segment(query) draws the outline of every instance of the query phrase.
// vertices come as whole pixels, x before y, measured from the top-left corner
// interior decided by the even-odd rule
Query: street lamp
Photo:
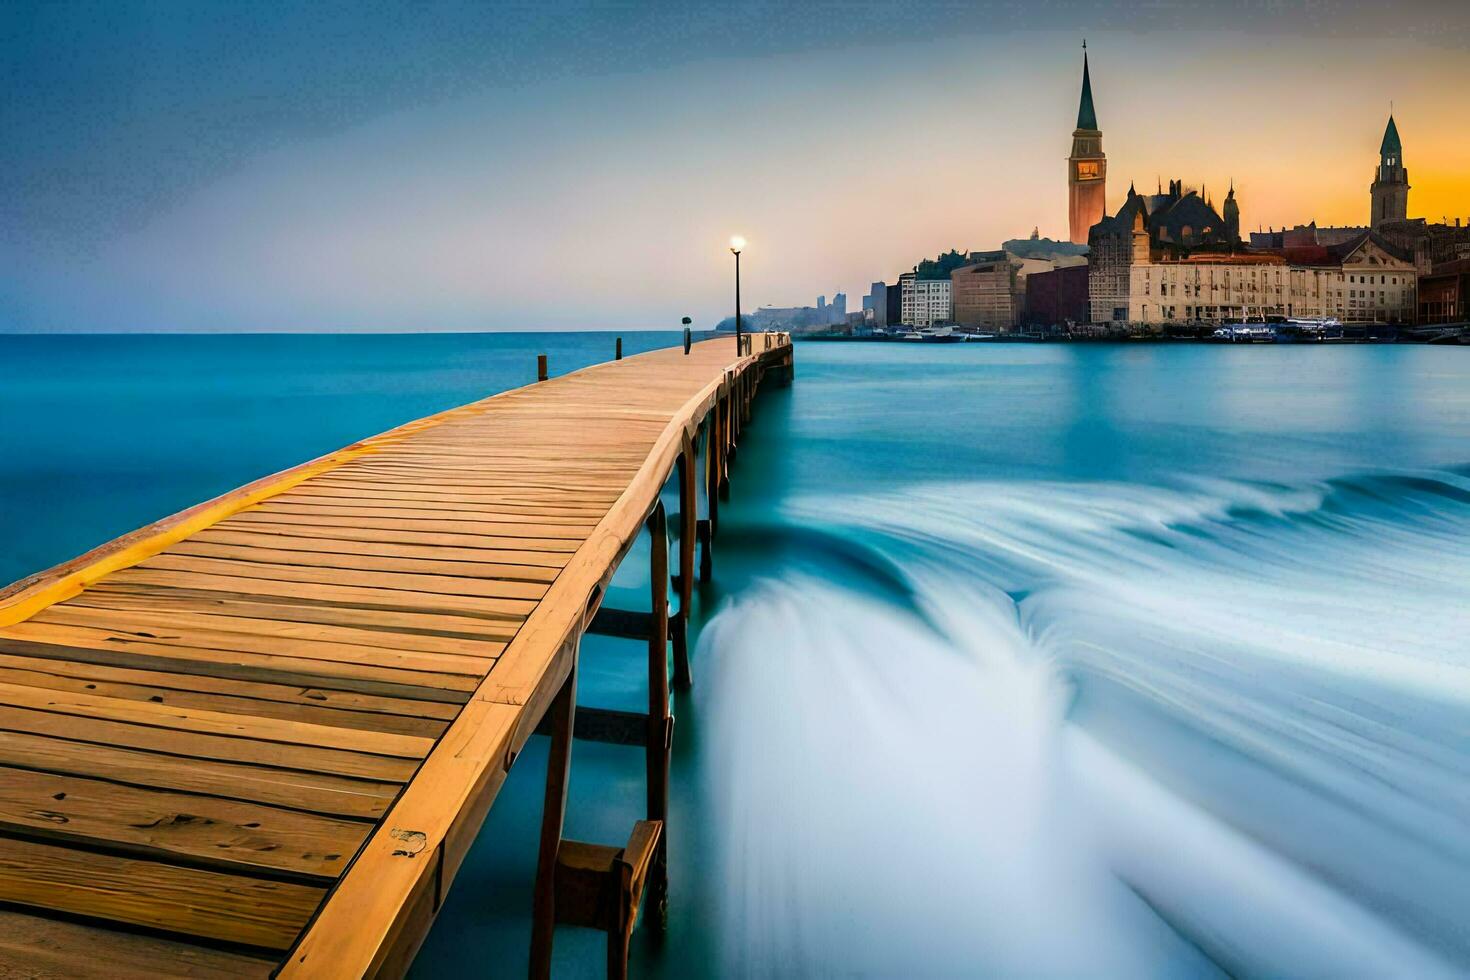
[[[730,239],[730,250],[735,258],[735,325],[737,345],[737,357],[742,349],[742,328],[740,304],[740,255],[746,243],[744,238],[737,235]]]

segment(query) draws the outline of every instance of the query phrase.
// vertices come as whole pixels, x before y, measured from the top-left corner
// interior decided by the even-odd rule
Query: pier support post
[[[648,644],[649,692],[648,730],[646,750],[647,785],[647,819],[667,825],[668,791],[673,722],[669,709],[668,653],[669,608],[668,603],[669,570],[666,515],[663,503],[655,504],[648,523],[652,538],[650,562],[652,621]],[[659,929],[665,928],[667,917],[667,834],[661,834],[653,853],[647,880],[656,917],[651,920]]]
[[[615,360],[622,360],[622,339],[620,336],[616,338],[615,345]]]
[[[555,883],[566,805],[575,710],[576,657],[574,653],[572,669],[548,711],[551,727],[551,746],[548,760],[537,870],[533,898],[532,936],[529,974],[532,980],[546,980],[550,977],[552,945],[557,916]]]
[[[730,389],[728,386],[725,396],[717,403],[716,418],[718,432],[716,457],[717,461],[717,494],[722,499],[727,499],[729,495],[729,480],[728,473],[729,463],[733,456],[733,448],[730,406],[731,402]]]
[[[708,419],[706,419],[696,440],[696,460],[702,464],[701,476],[706,498],[706,516],[696,520],[696,534],[699,547],[699,581],[708,582],[712,575],[712,542],[717,514],[717,508],[711,475],[712,427]]]
[[[673,635],[674,671],[673,682],[676,690],[688,690],[692,683],[688,648],[697,532],[697,488],[695,470],[697,459],[693,437],[687,430],[683,435],[681,452],[677,462],[677,476],[679,487],[680,526],[679,543],[679,570],[676,579],[679,601],[678,615]]]
[[[540,353],[537,357],[537,379],[539,383],[548,380],[548,368],[547,355]]]

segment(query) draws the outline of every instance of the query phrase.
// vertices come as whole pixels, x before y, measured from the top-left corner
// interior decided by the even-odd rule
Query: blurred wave
[[[764,537],[786,535],[801,557],[727,604],[702,634],[705,777],[721,850],[723,973],[855,974],[1434,976],[1470,973],[1470,612],[1470,479],[1460,470],[1362,472],[1298,485],[1195,478],[1164,487],[1120,483],[942,482],[882,494],[790,498]]]

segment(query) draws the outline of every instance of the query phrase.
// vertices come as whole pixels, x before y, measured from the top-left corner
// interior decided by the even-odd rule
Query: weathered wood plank
[[[0,704],[60,714],[130,723],[180,731],[301,746],[320,747],[407,759],[422,759],[434,742],[428,738],[205,710],[148,701],[143,702],[102,696],[88,692],[73,692],[0,683]]]
[[[144,670],[185,673],[216,677],[233,677],[268,683],[299,684],[306,688],[326,687],[389,697],[398,695],[417,700],[434,700],[456,704],[464,702],[477,683],[473,676],[435,673],[269,655],[134,644],[124,647],[102,643],[93,646],[41,642],[0,635],[0,652],[56,660],[67,660]]]
[[[0,834],[27,834],[65,845],[71,843],[111,845],[132,856],[166,861],[182,858],[221,870],[245,873],[267,870],[330,879],[340,874],[372,826],[368,823],[310,814],[251,803],[127,786],[95,779],[20,769],[0,767]]]
[[[442,637],[457,640],[496,642],[509,640],[520,626],[518,621],[466,617],[448,613],[424,613],[297,598],[285,601],[272,597],[208,589],[116,584],[102,581],[71,601],[67,605],[166,612],[194,612],[294,624],[312,624],[378,631],[391,636],[390,648],[426,649],[438,652],[477,652],[474,648],[419,647],[413,637]]]
[[[279,534],[296,537],[311,537],[381,544],[401,544],[428,547],[448,547],[472,550],[523,553],[527,555],[554,555],[564,565],[576,548],[572,542],[557,540],[550,546],[537,546],[535,539],[448,532],[431,532],[392,526],[346,522],[329,523],[239,520],[232,518],[214,526],[215,530],[237,533]]]
[[[75,743],[67,739],[0,730],[0,764],[63,774],[105,779],[139,787],[172,790],[266,804],[334,816],[367,819],[380,818],[400,788],[398,783],[368,780],[217,761],[202,766],[197,759],[100,744]]]
[[[292,564],[375,572],[380,571],[439,575],[549,584],[555,577],[558,566],[550,567],[455,558],[451,556],[429,557],[382,553],[388,546],[376,546],[378,552],[363,550],[363,545],[344,548],[322,540],[287,538],[283,541],[264,536],[253,537],[247,542],[218,540],[202,534],[173,546],[169,554],[280,564]]]
[[[143,595],[114,592],[99,586],[62,606],[52,608],[52,621],[94,625],[111,625],[171,635],[175,630],[199,630],[357,647],[378,647],[393,651],[494,658],[500,654],[513,629],[491,627],[496,636],[443,636],[391,622],[382,628],[321,623],[286,616],[300,617],[301,607],[180,596],[177,590],[162,590]],[[73,618],[62,618],[63,610]]]
[[[420,572],[375,571],[316,565],[272,563],[255,558],[223,558],[195,556],[169,551],[138,565],[136,569],[156,569],[222,576],[235,576],[279,582],[334,585],[419,592],[450,596],[475,596],[493,598],[539,599],[547,591],[545,583]]]
[[[340,727],[436,738],[447,725],[447,720],[394,711],[368,711],[327,706],[309,697],[304,690],[276,685],[250,685],[251,689],[262,689],[274,696],[260,697],[197,691],[191,688],[213,679],[180,674],[162,674],[60,662],[61,670],[52,669],[53,662],[0,655],[0,683],[76,693],[91,692],[107,698],[145,702]],[[421,702],[410,702],[421,711],[458,713],[450,706]],[[159,676],[172,683],[190,685],[183,687],[161,686],[152,681]],[[126,682],[100,675],[98,671],[124,675]],[[342,698],[363,698],[346,692],[331,692]],[[377,699],[395,706],[399,704],[391,699]]]
[[[206,760],[244,763],[305,772],[358,777],[381,782],[405,782],[417,768],[416,760],[228,736],[195,733],[107,719],[99,719],[0,704],[0,730],[68,740],[64,749],[81,755],[91,751],[91,746],[115,746],[176,755],[201,762]]]
[[[0,669],[87,683],[110,684],[248,700],[253,703],[266,701],[345,712],[368,714],[392,714],[432,720],[450,720],[458,713],[457,705],[402,696],[379,696],[355,691],[326,688],[303,688],[297,684],[265,682],[235,677],[220,677],[181,672],[136,669],[69,659],[44,658],[0,652]]]
[[[0,902],[150,927],[170,932],[280,951],[289,946],[325,894],[321,887],[253,878],[0,837]]]
[[[0,630],[0,638],[11,638],[71,646],[85,646],[183,656],[194,659],[226,659],[245,654],[257,654],[281,663],[288,659],[325,664],[351,664],[411,671],[475,676],[483,673],[495,658],[410,651],[397,651],[383,647],[276,639],[209,629],[162,630],[156,621],[128,621],[126,617],[117,617],[117,628],[100,625],[78,609],[56,606],[24,623]]]
[[[274,966],[274,958],[251,956],[154,936],[131,933],[0,908],[0,976],[8,980],[188,980],[266,980]]]
[[[521,619],[536,605],[533,600],[484,597],[389,588],[304,583],[256,579],[238,575],[158,570],[137,566],[115,572],[111,580],[120,584],[148,584],[165,586],[213,588],[248,594],[271,596],[281,599],[303,598],[334,602],[353,602],[371,607],[455,613],[494,619]]]

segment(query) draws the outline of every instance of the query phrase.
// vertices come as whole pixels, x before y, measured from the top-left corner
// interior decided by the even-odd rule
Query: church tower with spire
[[[1070,239],[1074,244],[1087,244],[1090,228],[1105,217],[1106,159],[1102,149],[1102,135],[1098,127],[1091,88],[1086,48],[1084,40],[1084,67],[1078,117],[1068,164]]]
[[[1371,228],[1376,230],[1385,223],[1405,220],[1407,216],[1407,198],[1410,188],[1406,169],[1403,164],[1401,143],[1394,119],[1391,112],[1380,148],[1380,163],[1375,172],[1375,178],[1370,188],[1371,202]]]
[[[1240,215],[1238,202],[1235,197],[1232,179],[1228,193],[1223,205],[1223,216],[1226,233],[1231,244],[1236,244],[1241,241],[1240,230]]]

